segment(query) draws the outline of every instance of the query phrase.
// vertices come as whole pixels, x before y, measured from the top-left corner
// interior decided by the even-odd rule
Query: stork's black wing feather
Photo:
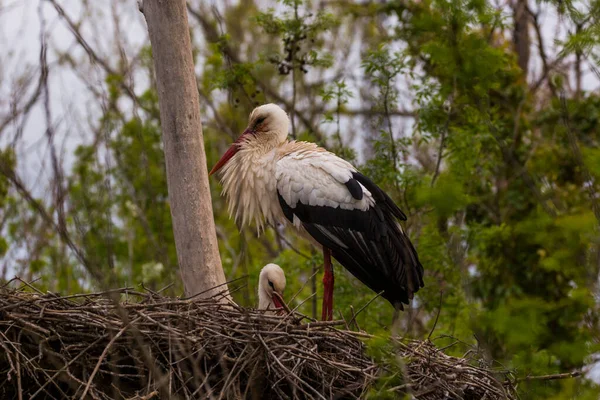
[[[356,181],[360,182],[366,189],[370,191],[378,205],[382,208],[386,209],[393,215],[397,218],[403,221],[407,220],[406,216],[387,194],[373,182],[370,179],[358,172],[354,172],[353,177]]]
[[[278,192],[280,204],[287,219],[293,222],[295,216],[301,221],[304,228],[314,239],[331,250],[333,257],[337,260],[356,277],[375,292],[383,292],[382,296],[395,306],[401,308],[402,303],[406,304],[423,285],[423,268],[418,259],[417,253],[409,239],[402,230],[397,220],[407,218],[384,191],[362,174],[355,172],[352,178],[345,184],[353,198],[360,200],[363,195],[359,182],[372,194],[375,204],[365,211],[310,205],[298,201],[293,207]]]

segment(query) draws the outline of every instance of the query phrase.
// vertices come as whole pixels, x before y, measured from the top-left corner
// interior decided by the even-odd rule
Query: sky
[[[54,8],[48,1],[28,0],[15,0],[4,3],[0,0],[0,100],[0,118],[7,114],[11,105],[9,100],[23,81],[31,83],[27,94],[33,93],[37,80],[30,77],[39,74],[40,40],[44,30],[49,49],[47,57],[50,68],[48,93],[53,125],[56,132],[55,142],[67,167],[72,164],[72,154],[77,145],[89,141],[93,136],[90,131],[97,122],[93,119],[101,114],[102,103],[91,95],[89,86],[100,92],[104,90],[104,73],[101,68],[92,64]],[[115,51],[113,40],[115,29],[111,13],[113,7],[121,20],[120,29],[123,49],[130,57],[134,57],[138,49],[148,40],[144,20],[134,1],[100,1],[95,6],[99,8],[93,24],[82,24],[82,35],[101,57]],[[48,164],[48,153],[45,111],[40,101],[33,109],[25,124],[17,149],[20,170],[35,189],[38,183],[47,180]],[[77,22],[84,11],[81,6],[82,2],[77,0],[64,0],[58,2],[71,18]],[[84,73],[80,75],[64,63],[66,56],[83,61]],[[12,142],[20,120],[0,136],[0,146]]]

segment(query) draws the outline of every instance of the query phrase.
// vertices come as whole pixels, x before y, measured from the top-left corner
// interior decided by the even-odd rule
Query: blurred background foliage
[[[243,0],[212,7],[196,0],[189,3],[191,33],[194,40],[207,158],[211,167],[244,127],[252,107],[267,102],[279,103],[291,114],[291,137],[316,142],[351,161],[386,190],[409,217],[406,226],[425,268],[425,287],[401,316],[400,333],[414,338],[430,338],[453,355],[476,349],[496,369],[513,369],[520,376],[566,372],[594,365],[599,349],[598,293],[599,255],[600,97],[597,84],[600,37],[598,33],[599,1],[496,2],[487,0],[302,1],[258,2]],[[75,146],[68,159],[46,164],[51,178],[45,190],[35,190],[37,183],[20,178],[18,145],[4,144],[0,156],[0,253],[5,281],[16,274],[46,290],[68,293],[97,290],[107,285],[144,287],[171,295],[182,295],[172,231],[150,45],[144,43],[132,57],[116,50],[93,60],[103,70],[101,82],[87,87],[101,105],[89,116],[90,135]],[[268,262],[277,262],[289,277],[285,295],[291,306],[312,317],[320,314],[322,259],[319,250],[278,225],[259,236],[253,227],[241,230],[230,218],[216,178],[210,182],[223,265],[237,302],[244,306],[255,306],[258,271]],[[523,399],[599,398],[599,386],[588,379],[520,382],[519,389]],[[350,321],[356,311],[375,298],[373,293],[336,265],[335,314]],[[388,332],[393,311],[387,302],[377,298],[355,318],[354,326],[372,333]],[[54,48],[57,63],[51,68],[67,68],[85,75],[89,48],[80,57]],[[543,13],[555,15],[555,24],[566,27],[564,39],[553,41],[540,25]],[[58,21],[77,31],[79,24],[62,13],[59,3],[49,1]],[[17,137],[20,124],[0,124],[2,135]],[[385,383],[373,390],[377,399],[387,392]],[[83,48],[84,39],[75,37],[75,45]],[[94,13],[81,13],[81,24]]]

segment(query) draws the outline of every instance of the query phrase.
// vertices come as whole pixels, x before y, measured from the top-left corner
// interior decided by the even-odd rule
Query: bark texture
[[[200,114],[199,99],[196,83],[185,0],[144,0],[140,7],[147,22],[153,54],[157,85],[166,164],[169,196],[177,255],[187,297],[205,291],[204,298],[216,293],[210,289],[226,283],[219,254],[210,193]],[[223,290],[227,286],[220,286],[217,291]]]

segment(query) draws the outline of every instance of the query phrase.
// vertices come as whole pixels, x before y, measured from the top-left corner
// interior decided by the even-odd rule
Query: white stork
[[[283,302],[282,297],[286,284],[286,280],[284,272],[278,265],[270,263],[263,267],[259,275],[258,292],[259,304],[258,309],[263,310],[274,310],[283,308]]]
[[[266,104],[254,109],[250,115],[248,127],[226,152],[212,169],[209,176],[222,169],[221,180],[228,203],[228,211],[245,226],[254,220],[260,232],[266,224],[273,225],[288,222],[323,246],[324,260],[324,292],[322,318],[330,321],[333,316],[333,273],[331,255],[363,283],[386,299],[397,309],[402,309],[423,285],[423,269],[413,246],[397,220],[406,220],[406,216],[394,203],[386,193],[349,163],[313,143],[288,140],[289,117],[281,108],[274,104]]]

